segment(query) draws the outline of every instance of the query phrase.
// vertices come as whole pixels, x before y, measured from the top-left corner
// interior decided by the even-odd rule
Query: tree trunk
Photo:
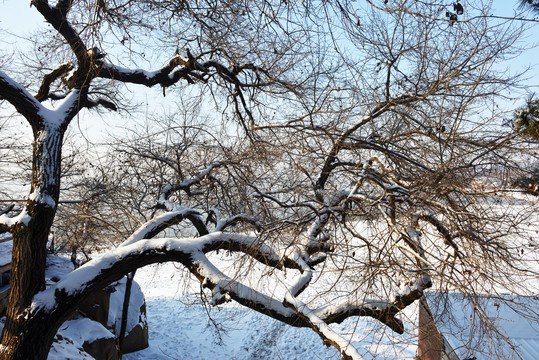
[[[5,326],[2,334],[0,352],[0,359],[46,359],[49,349],[43,346],[38,348],[28,349],[28,342],[25,338],[25,349],[20,348],[22,337],[29,336],[27,325],[28,320],[23,314],[24,310],[31,304],[32,297],[39,291],[44,289],[45,285],[46,245],[57,207],[60,185],[61,151],[63,134],[63,130],[44,125],[34,131],[34,137],[32,179],[31,191],[27,201],[25,210],[27,214],[12,227],[13,243],[13,250],[11,268],[10,293]]]
[[[31,323],[21,322],[17,324],[18,328],[22,330],[21,334],[16,336],[11,333],[6,333],[4,329],[4,339],[1,346],[0,358],[14,360],[46,360],[55,334],[50,334],[51,329],[57,329],[57,327],[53,326],[47,321],[38,322],[33,318]]]

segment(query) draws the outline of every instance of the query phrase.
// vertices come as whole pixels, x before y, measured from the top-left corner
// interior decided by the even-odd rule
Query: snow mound
[[[55,341],[52,346],[48,356],[48,360],[63,360],[67,359],[80,360],[95,359],[82,348],[85,342],[89,343],[99,339],[105,339],[114,338],[114,335],[99,323],[87,318],[81,318],[74,320],[66,321],[59,329],[55,337]]]

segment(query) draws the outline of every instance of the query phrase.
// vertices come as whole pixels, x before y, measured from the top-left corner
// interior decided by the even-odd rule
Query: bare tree
[[[418,1],[372,2],[332,1],[316,3],[208,1],[58,1],[54,6],[43,0],[30,2],[54,29],[44,43],[35,43],[39,51],[18,80],[0,71],[0,97],[26,119],[33,131],[32,184],[25,208],[16,217],[0,216],[1,230],[11,232],[14,238],[10,300],[0,350],[1,359],[45,359],[56,331],[88,294],[149,263],[179,261],[210,291],[214,305],[230,299],[293,326],[310,327],[346,358],[362,358],[355,348],[328,325],[353,316],[371,316],[398,333],[405,330],[398,314],[434,284],[437,290],[458,290],[470,296],[482,292],[516,291],[515,273],[521,276],[511,237],[525,217],[507,216],[499,206],[487,206],[501,197],[498,186],[487,181],[498,167],[518,166],[516,137],[499,126],[501,116],[491,104],[514,87],[516,78],[496,71],[494,64],[512,55],[523,28],[508,22],[490,22],[487,8],[455,9],[457,17],[447,16],[447,7]],[[174,135],[173,127],[154,138],[147,137],[122,148],[125,179],[144,192],[138,204],[124,205],[128,212],[139,210],[137,218],[146,220],[122,244],[79,268],[46,290],[44,276],[47,239],[60,203],[62,147],[66,130],[76,116],[91,109],[126,110],[126,83],[161,88],[161,92],[200,114],[195,122],[175,127],[181,136]],[[239,255],[240,271],[218,269],[214,260],[220,250]],[[262,268],[262,281],[253,284],[245,272]],[[179,225],[176,236],[152,239],[160,233]],[[130,202],[129,190],[114,195]],[[275,285],[275,291],[265,291],[264,282]],[[95,212],[86,202],[80,212]],[[147,65],[162,67],[152,71],[139,69]],[[72,236],[83,237],[84,224]]]

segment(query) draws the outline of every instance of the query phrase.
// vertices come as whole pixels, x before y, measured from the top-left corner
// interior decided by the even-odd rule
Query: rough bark
[[[25,359],[38,358],[44,354],[45,358],[48,353],[49,347],[38,342],[29,344],[26,340],[22,348],[22,331],[27,327],[35,326],[35,321],[22,315],[25,309],[30,305],[33,296],[45,287],[46,246],[49,232],[53,222],[56,211],[60,188],[60,174],[61,154],[63,131],[42,127],[34,130],[35,139],[33,153],[32,181],[31,192],[26,205],[26,210],[29,220],[27,224],[22,221],[17,222],[12,228],[13,242],[13,249],[11,269],[10,292],[6,321],[2,335],[2,350],[0,354],[0,359],[11,359],[14,353],[21,354],[16,358]]]

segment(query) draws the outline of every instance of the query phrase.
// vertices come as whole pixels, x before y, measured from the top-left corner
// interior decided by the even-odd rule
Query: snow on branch
[[[51,195],[49,195],[46,191],[42,191],[40,192],[35,190],[28,196],[28,200],[29,200],[37,204],[41,204],[47,207],[51,208],[55,208],[56,206],[56,202]]]
[[[159,203],[163,205],[167,208],[174,207],[170,202],[169,198],[174,191],[182,190],[186,192],[188,195],[192,195],[191,188],[193,186],[200,184],[202,181],[210,176],[211,171],[222,166],[229,164],[229,162],[219,161],[210,165],[199,173],[194,177],[189,179],[184,180],[177,184],[168,185],[163,188],[159,199]]]
[[[285,304],[289,307],[293,309],[309,323],[311,328],[321,337],[324,342],[324,344],[334,346],[342,355],[343,359],[350,360],[359,360],[364,359],[350,342],[351,341],[345,339],[330,328],[327,323],[317,316],[315,312],[311,310],[308,306],[290,294],[288,293],[285,300]]]
[[[67,296],[74,295],[87,291],[97,283],[101,284],[103,279],[111,277],[118,279],[130,271],[151,263],[169,261],[179,261],[197,275],[198,271],[193,268],[195,264],[195,258],[200,260],[200,254],[218,250],[238,251],[248,254],[262,263],[277,268],[282,268],[283,264],[280,259],[279,255],[270,248],[262,243],[255,236],[217,232],[196,238],[180,238],[140,239],[143,235],[148,235],[155,227],[155,223],[146,226],[143,231],[139,231],[121,246],[101,256],[97,257],[69,274],[62,280],[49,289],[36,296],[35,307],[50,308],[54,303],[54,297],[61,293]]]
[[[253,71],[259,80],[258,74],[261,73],[268,76],[267,72],[260,68],[252,64],[245,64],[235,65],[230,68],[214,60],[210,60],[205,62],[200,62],[187,50],[187,58],[180,55],[175,56],[164,66],[159,69],[151,71],[147,71],[142,69],[129,69],[114,65],[99,59],[100,68],[97,76],[99,77],[143,85],[150,87],[160,84],[163,88],[171,86],[183,79],[192,85],[196,81],[206,82],[209,77],[216,74],[224,80],[239,87],[267,86],[272,82],[262,82],[258,80],[256,83],[245,83],[239,80],[238,75],[246,70]]]
[[[411,286],[404,288],[389,302],[366,302],[358,304],[347,303],[311,310],[296,301],[295,297],[308,285],[312,276],[311,268],[301,253],[289,254],[295,257],[281,254],[265,244],[263,240],[256,236],[218,232],[194,238],[179,238],[143,239],[155,232],[168,221],[178,221],[177,213],[165,213],[158,221],[148,222],[121,246],[94,259],[70,273],[51,287],[35,295],[31,307],[27,310],[29,316],[61,321],[91,292],[121,278],[126,274],[148,264],[172,261],[181,263],[207,288],[213,292],[212,302],[216,304],[224,301],[233,300],[245,306],[296,327],[312,327],[330,341],[336,342],[346,354],[351,354],[348,345],[344,343],[327,327],[326,323],[339,322],[350,316],[369,316],[379,320],[402,334],[402,324],[394,316],[402,309],[421,296],[423,288],[430,285],[429,279],[419,279]],[[289,289],[288,296],[283,300],[264,294],[225,275],[204,254],[218,250],[226,250],[232,252],[240,252],[248,255],[265,265],[277,269],[291,268],[300,270],[303,274]]]
[[[294,312],[284,306],[281,301],[259,292],[231,278],[224,274],[212,264],[202,252],[198,253],[193,262],[193,266],[191,271],[201,282],[204,287],[212,290],[212,303],[217,304],[232,299],[245,306],[265,314],[282,321],[288,323],[295,317]]]
[[[432,286],[431,279],[425,275],[419,278],[410,284],[403,284],[399,291],[388,300],[376,300],[368,299],[361,301],[346,301],[336,304],[322,307],[318,309],[314,310],[317,316],[330,323],[336,322],[339,323],[352,316],[367,316],[378,320],[386,325],[394,331],[400,334],[404,334],[404,326],[401,320],[396,317],[399,312],[417,300],[422,296],[424,291]]]
[[[254,226],[256,230],[260,231],[262,227],[260,223],[255,217],[244,214],[240,214],[224,219],[220,219],[216,222],[215,231],[224,231],[225,229],[238,223],[246,223],[250,224]]]
[[[32,219],[32,215],[30,215],[27,204],[24,209],[17,215],[13,217],[9,217],[7,214],[13,207],[8,208],[7,211],[2,211],[0,214],[0,230],[7,231],[12,231],[13,228],[20,225],[28,226]],[[53,197],[45,191],[39,191],[35,190],[28,196],[27,201],[31,202],[34,206],[37,204],[49,208],[55,208],[57,204]]]
[[[164,87],[172,85],[179,81],[181,78],[185,78],[189,82],[193,82],[189,76],[191,75],[189,69],[185,67],[188,63],[188,60],[178,54],[170,60],[168,64],[154,71],[148,71],[141,69],[129,69],[108,63],[102,60],[100,62],[100,70],[97,77],[114,79],[119,81],[144,85],[150,87],[159,84]],[[184,66],[181,69],[175,69],[180,66]],[[202,80],[201,75],[196,76]]]
[[[42,106],[38,114],[42,120],[43,118],[43,123],[55,129],[65,128],[73,117],[77,114],[81,106],[80,90],[76,89],[73,89],[68,92],[67,96],[55,104],[55,109],[50,109],[43,107]]]
[[[18,112],[24,116],[30,122],[34,121],[35,123],[40,118],[38,114],[43,108],[40,102],[29,93],[25,88],[2,71],[0,69],[0,99],[4,99],[14,106]]]
[[[136,269],[152,263],[174,261],[181,263],[195,275],[201,282],[214,291],[215,301],[221,300],[221,295],[226,294],[239,303],[276,318],[293,324],[295,320],[294,312],[283,306],[282,302],[260,293],[227,277],[218,270],[205,256],[205,252],[221,249],[232,251],[242,251],[251,255],[269,266],[278,267],[282,266],[278,256],[270,248],[263,245],[254,237],[222,233],[214,233],[198,238],[141,240],[130,245],[123,246],[92,260],[69,274],[50,288],[37,294],[27,312],[27,316],[49,319],[58,319],[58,326],[89,293],[119,279],[126,274]]]
[[[28,226],[29,223],[32,218],[31,217],[26,210],[27,209],[23,209],[18,215],[14,217],[10,217],[5,213],[1,215],[0,216],[0,229],[4,231],[11,231],[12,227],[13,227],[19,224],[23,224],[24,226]]]
[[[142,240],[152,238],[159,233],[169,227],[180,222],[185,218],[191,215],[200,215],[197,211],[189,208],[182,208],[182,210],[163,213],[140,226],[131,236],[120,245],[122,247],[130,245]]]
[[[296,254],[294,260],[300,267],[301,276],[297,280],[293,285],[289,287],[288,292],[294,297],[299,296],[308,286],[312,278],[312,269],[304,260],[301,254]]]
[[[6,100],[15,107],[18,112],[25,117],[32,126],[37,127],[47,125],[55,127],[65,126],[70,119],[76,114],[78,108],[79,96],[80,94],[78,90],[71,90],[65,98],[52,110],[45,107],[21,85],[6,74],[0,70],[0,98]]]

